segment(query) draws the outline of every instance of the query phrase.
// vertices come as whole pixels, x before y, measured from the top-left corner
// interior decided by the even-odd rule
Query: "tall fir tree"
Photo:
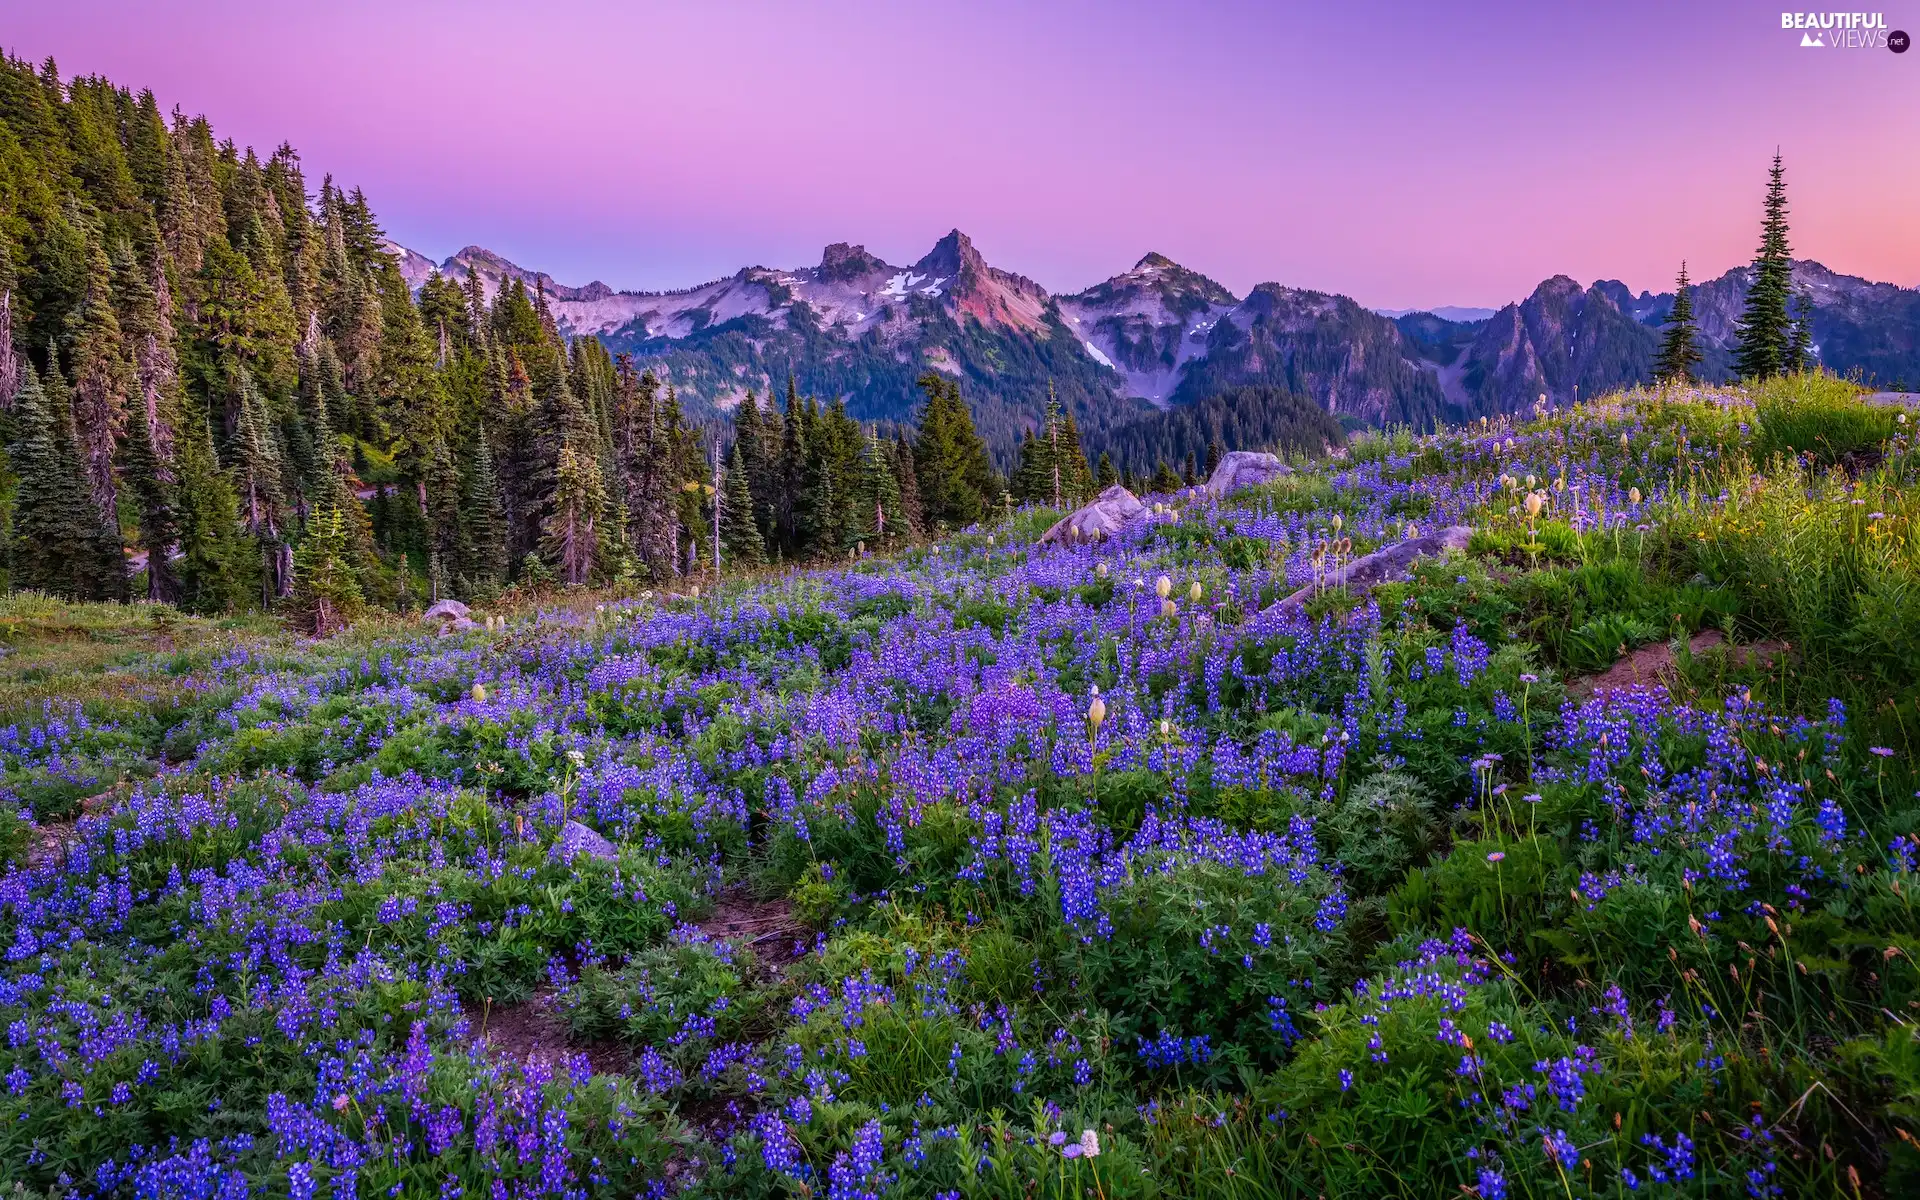
[[[1743,378],[1764,379],[1786,371],[1791,331],[1788,309],[1792,267],[1782,158],[1777,153],[1772,163],[1765,200],[1761,242],[1752,266],[1753,275],[1738,328],[1738,340],[1734,356],[1735,371]]]
[[[112,299],[112,273],[107,255],[98,244],[88,247],[88,264],[83,299],[70,320],[72,331],[70,342],[74,381],[72,390],[73,422],[89,498],[103,523],[118,528],[116,453],[118,439],[126,425],[131,376]]]
[[[913,446],[903,430],[897,437],[890,448],[889,457],[894,473],[900,501],[900,516],[903,536],[910,539],[922,538],[926,531],[924,512],[918,483]]]
[[[231,386],[237,418],[231,443],[234,454],[233,467],[243,526],[256,544],[262,607],[270,607],[275,600],[288,594],[292,585],[290,530],[284,466],[265,400],[245,367],[235,364],[230,369]]]
[[[595,425],[583,405],[573,395],[563,371],[551,389],[545,415],[552,424],[555,448],[543,524],[542,557],[565,584],[582,586],[592,578],[600,551],[597,525],[606,504]]]
[[[870,432],[864,444],[860,464],[859,482],[856,493],[859,498],[860,530],[857,540],[882,545],[891,545],[907,536],[909,531],[902,517],[902,503],[900,483],[888,445],[880,439],[877,432]]]
[[[8,453],[15,478],[14,511],[8,552],[11,582],[14,587],[39,590],[75,599],[115,599],[115,582],[104,574],[97,555],[98,517],[71,457],[63,452],[45,391],[30,364],[22,364],[13,410],[15,436]]]
[[[923,510],[929,526],[957,530],[980,521],[994,503],[997,483],[985,448],[956,382],[929,371],[917,381],[927,397],[915,443],[914,466]]]
[[[247,556],[240,542],[239,504],[217,461],[207,420],[203,418],[184,422],[177,444],[180,558],[177,569],[180,582],[180,606],[187,611],[204,614],[226,613],[245,602],[248,590]]]
[[[349,525],[337,509],[316,509],[308,524],[307,531],[292,559],[293,584],[289,603],[293,616],[306,632],[324,637],[344,627],[358,611],[364,598],[353,563]]]
[[[1676,282],[1675,302],[1669,316],[1654,368],[1655,380],[1662,382],[1689,383],[1695,378],[1695,370],[1702,357],[1697,344],[1697,327],[1686,265],[1683,260]]]
[[[754,513],[754,508],[745,460],[740,441],[736,439],[728,462],[723,490],[716,500],[720,505],[721,544],[726,564],[733,567],[752,567],[764,564],[766,557],[764,544]]]
[[[468,556],[457,565],[466,594],[482,598],[489,596],[505,581],[508,568],[506,519],[502,509],[492,455],[483,427],[468,458],[468,466],[463,474],[462,521],[469,534],[464,544]]]

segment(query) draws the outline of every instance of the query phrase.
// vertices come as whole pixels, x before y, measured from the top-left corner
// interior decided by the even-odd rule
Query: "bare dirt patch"
[[[506,1005],[482,1002],[469,1010],[473,1041],[500,1058],[517,1063],[536,1061],[557,1064],[572,1056],[584,1054],[597,1074],[623,1073],[632,1056],[626,1048],[614,1042],[595,1042],[576,1044],[570,1041],[566,1023],[555,1005],[551,989],[542,989],[527,1001]]]
[[[805,942],[810,930],[793,915],[790,903],[784,899],[760,900],[742,891],[730,891],[718,898],[713,913],[700,927],[711,938],[732,941],[736,947],[749,949],[757,962],[776,969],[797,958],[795,942]]]
[[[1640,647],[1627,653],[1604,672],[1570,681],[1566,688],[1570,696],[1583,700],[1601,692],[1627,687],[1664,685],[1675,675],[1677,667],[1671,644],[1663,642]],[[1723,646],[1736,666],[1768,663],[1788,652],[1784,644],[1770,641],[1739,645],[1730,644],[1717,630],[1705,630],[1689,638],[1688,649],[1692,656],[1701,656]]]

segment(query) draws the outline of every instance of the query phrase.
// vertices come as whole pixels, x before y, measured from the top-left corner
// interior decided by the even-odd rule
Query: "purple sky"
[[[664,289],[719,277],[747,264],[807,266],[827,241],[859,241],[890,262],[912,262],[952,226],[968,231],[989,259],[1060,291],[1086,287],[1157,249],[1241,292],[1263,279],[1348,293],[1370,306],[1499,305],[1556,272],[1665,289],[1682,256],[1704,277],[1751,257],[1767,160],[1778,144],[1788,164],[1796,252],[1843,271],[1914,286],[1920,275],[1920,51],[1801,49],[1774,6],[1756,3],[1465,4],[805,3],[465,3],[62,0],[12,5],[0,33],[12,53],[155,90],[163,106],[206,113],[220,133],[263,148],[291,140],[311,172],[363,187],[391,236],[436,258],[475,242],[567,282]],[[1920,33],[1920,0],[1886,22]]]

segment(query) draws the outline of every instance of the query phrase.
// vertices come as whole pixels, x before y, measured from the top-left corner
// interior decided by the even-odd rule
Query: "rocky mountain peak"
[[[928,253],[914,265],[913,271],[918,274],[955,279],[971,274],[984,275],[987,268],[985,261],[968,236],[956,228],[940,239]]]
[[[884,270],[886,265],[863,246],[840,242],[825,246],[817,277],[824,282],[844,282]]]

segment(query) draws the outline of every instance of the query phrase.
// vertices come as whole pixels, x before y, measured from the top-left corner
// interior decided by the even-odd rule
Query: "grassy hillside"
[[[1534,421],[1369,438],[1220,507],[1189,493],[1121,540],[1063,549],[1034,544],[1057,514],[1035,509],[903,555],[681,595],[572,599],[454,637],[388,623],[318,642],[134,607],[0,607],[0,766],[13,808],[0,896],[0,1176],[34,1195],[1368,1196],[1909,1195],[1920,1185],[1920,921],[1915,918],[1920,734],[1920,463],[1907,419],[1828,379],[1800,379],[1763,391],[1630,392]],[[1469,549],[1367,594],[1327,588],[1298,610],[1269,606],[1377,547],[1458,523],[1473,527]]]

